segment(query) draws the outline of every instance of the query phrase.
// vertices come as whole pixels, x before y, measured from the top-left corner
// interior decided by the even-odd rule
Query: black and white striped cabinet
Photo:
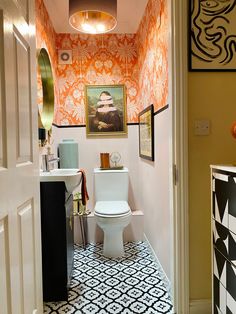
[[[213,304],[214,314],[232,314],[236,313],[236,167],[224,166],[211,166],[212,188],[212,258]]]

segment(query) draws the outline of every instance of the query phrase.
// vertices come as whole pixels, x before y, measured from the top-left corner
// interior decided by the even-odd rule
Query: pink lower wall
[[[144,232],[161,264],[168,278],[172,280],[172,272],[174,260],[172,254],[172,193],[173,189],[172,184],[171,170],[172,164],[172,123],[171,86],[169,83],[172,74],[169,59],[171,55],[169,45],[171,34],[169,30],[171,27],[170,13],[171,0],[149,0],[137,34],[138,41],[137,45],[138,53],[139,83],[139,93],[138,100],[140,109],[144,108],[153,103],[156,112],[168,104],[170,105],[167,109],[155,115],[154,120],[154,145],[155,161],[152,162],[139,158],[137,174],[138,172],[140,180],[138,189],[135,193],[137,202],[144,213]]]

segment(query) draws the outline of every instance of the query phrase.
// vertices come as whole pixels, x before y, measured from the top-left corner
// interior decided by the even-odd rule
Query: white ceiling
[[[117,22],[118,20],[117,27],[111,33],[136,33],[137,30],[145,9],[148,0],[117,0]],[[55,30],[58,33],[76,33],[76,31],[71,27],[68,22],[69,0],[43,0],[47,9]]]

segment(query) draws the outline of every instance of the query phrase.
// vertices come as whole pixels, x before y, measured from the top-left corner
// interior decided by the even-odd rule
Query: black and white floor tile
[[[63,313],[70,314],[74,313],[81,314],[132,314],[156,314],[161,313],[172,314],[172,303],[167,288],[163,279],[163,274],[160,267],[151,254],[148,246],[145,242],[137,243],[125,243],[125,257],[114,259],[107,258],[102,255],[102,244],[95,245],[89,244],[85,250],[81,247],[76,245],[74,257],[74,269],[69,296],[68,302],[44,303],[44,313],[50,314]]]

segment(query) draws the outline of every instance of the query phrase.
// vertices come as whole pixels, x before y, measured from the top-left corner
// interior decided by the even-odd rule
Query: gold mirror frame
[[[51,64],[47,50],[43,48],[39,50],[38,55],[38,64],[41,78],[43,95],[43,106],[42,113],[38,114],[39,122],[39,127],[42,127],[49,131],[51,129],[53,121],[54,115],[54,86],[52,70]]]

